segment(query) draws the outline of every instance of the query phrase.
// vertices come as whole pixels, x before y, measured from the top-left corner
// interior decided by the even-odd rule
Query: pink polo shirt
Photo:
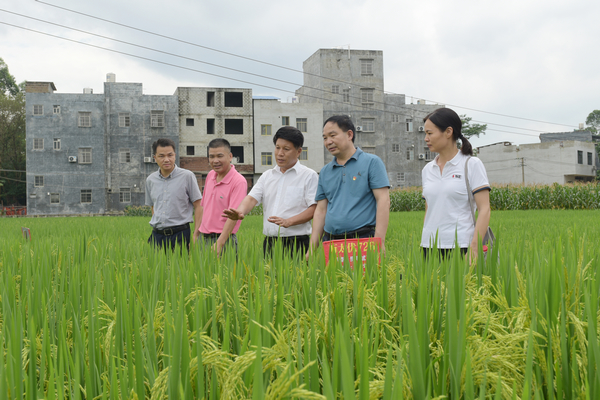
[[[207,176],[203,196],[201,202],[203,209],[202,221],[199,229],[201,233],[221,233],[227,218],[222,216],[223,210],[238,207],[247,194],[247,180],[236,170],[233,164],[225,177],[220,182],[216,182],[217,175],[215,171],[210,171]],[[237,232],[241,223],[241,220],[236,223],[232,233]]]

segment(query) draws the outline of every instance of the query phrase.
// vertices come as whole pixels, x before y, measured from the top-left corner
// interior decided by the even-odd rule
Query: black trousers
[[[170,249],[174,251],[177,247],[181,250],[184,246],[189,252],[191,230],[188,225],[188,228],[182,230],[171,234],[160,233],[154,230],[148,240],[148,244],[149,243],[159,248]]]
[[[452,249],[437,249],[438,256],[440,260],[445,259],[450,256],[455,249],[451,248]],[[427,260],[430,255],[431,254],[435,254],[433,250],[433,249],[423,247],[422,250],[424,259]],[[468,253],[468,248],[460,248],[458,249],[463,257]]]
[[[308,251],[310,239],[310,235],[299,235],[301,236],[278,237],[266,236],[263,242],[263,250],[265,257],[270,255],[273,246],[279,241],[282,243],[283,250],[288,252],[293,255],[296,252],[300,252],[301,255],[304,255]]]
[[[367,226],[354,231],[346,232],[345,234],[341,234],[333,235],[327,232],[323,232],[322,241],[339,240],[347,239],[364,238],[370,238],[375,236],[375,226]]]

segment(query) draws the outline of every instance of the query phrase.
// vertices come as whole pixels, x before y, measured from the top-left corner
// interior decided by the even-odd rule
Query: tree
[[[479,137],[481,134],[485,134],[485,130],[487,129],[487,124],[472,124],[469,122],[473,119],[464,115],[460,115],[462,123],[462,134],[468,139],[473,136]]]
[[[0,204],[26,204],[26,175],[25,171],[26,165],[26,143],[25,134],[26,130],[25,119],[25,97],[23,91],[9,71],[4,61],[0,57],[0,184]]]
[[[600,110],[593,110],[588,116],[586,120],[586,124],[587,126],[586,130],[590,131],[593,134],[597,134],[599,129],[600,129]]]

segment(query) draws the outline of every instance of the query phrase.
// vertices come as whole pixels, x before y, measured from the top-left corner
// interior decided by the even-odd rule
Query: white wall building
[[[509,142],[504,142],[478,148],[478,156],[485,165],[490,184],[551,184],[555,183],[563,184],[578,181],[593,181],[596,175],[595,158],[596,154],[593,142],[574,141],[570,140],[518,145],[513,145]]]
[[[301,163],[317,172],[324,166],[324,148],[322,138],[323,106],[319,103],[282,103],[277,97],[257,97],[253,98],[254,106],[254,139],[255,181],[261,174],[275,166],[273,136],[283,126],[293,126],[298,128],[304,135],[303,151],[300,157]]]

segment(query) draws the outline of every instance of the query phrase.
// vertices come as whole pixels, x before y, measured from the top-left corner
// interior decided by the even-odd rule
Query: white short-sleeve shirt
[[[284,228],[268,221],[268,217],[275,216],[286,219],[299,214],[315,203],[315,199],[318,183],[318,176],[315,171],[303,165],[298,161],[293,167],[282,173],[278,165],[263,173],[248,195],[263,204],[263,234],[267,236],[279,236],[284,237],[306,235],[310,235],[312,231],[311,221],[301,224]]]
[[[464,178],[465,163],[468,159],[468,179],[473,193],[483,190],[491,190],[484,166],[480,159],[464,155],[459,151],[455,157],[446,163],[441,174],[437,161],[439,156],[425,166],[422,171],[423,196],[427,204],[427,209],[422,234],[421,247],[433,248],[437,234],[437,247],[441,249],[455,248],[456,239],[460,248],[469,248],[474,232],[474,225],[468,200],[466,182]]]

